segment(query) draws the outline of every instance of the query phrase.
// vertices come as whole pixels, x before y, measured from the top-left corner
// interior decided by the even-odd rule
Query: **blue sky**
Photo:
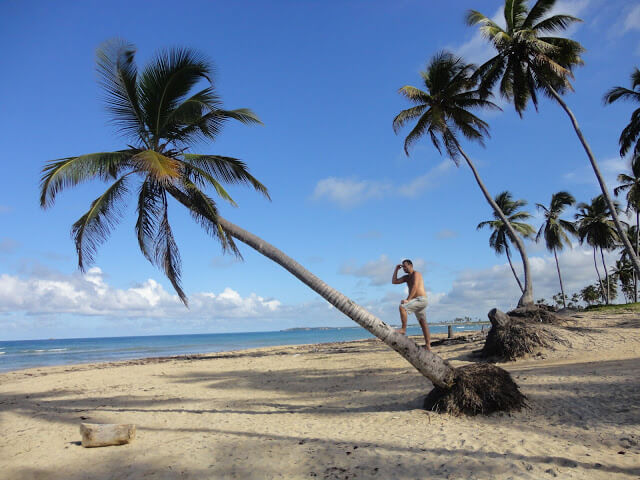
[[[411,257],[426,277],[431,305],[427,313],[431,322],[460,316],[483,317],[492,306],[507,308],[517,302],[518,290],[504,257],[497,257],[488,247],[488,231],[476,232],[476,224],[492,216],[467,167],[457,168],[425,141],[416,145],[408,159],[402,151],[403,136],[393,134],[391,119],[407,105],[396,92],[403,84],[419,85],[419,73],[432,55],[445,47],[478,63],[492,53],[474,29],[464,25],[464,12],[471,7],[491,16],[499,14],[501,1],[406,1],[242,2],[139,2],[5,2],[0,5],[0,37],[4,46],[0,127],[5,176],[0,177],[0,339],[275,330],[295,326],[352,325],[308,288],[272,262],[243,246],[244,263],[224,256],[214,241],[206,236],[176,204],[170,212],[183,260],[183,281],[192,309],[183,308],[165,278],[139,253],[133,232],[133,205],[96,258],[95,268],[86,275],[79,274],[69,228],[104,187],[96,182],[63,193],[53,208],[43,212],[38,206],[38,181],[46,160],[84,153],[122,148],[125,144],[109,124],[95,75],[95,49],[106,39],[119,36],[138,46],[137,63],[143,66],[160,47],[187,46],[206,54],[216,64],[216,86],[227,108],[252,108],[265,124],[261,127],[228,124],[216,143],[195,145],[193,152],[239,156],[271,191],[271,203],[249,190],[229,188],[239,207],[221,206],[222,215],[280,248],[336,288],[372,310],[387,322],[397,323],[397,305],[405,291],[389,283],[394,264]],[[537,113],[531,107],[521,120],[506,103],[502,113],[479,113],[490,123],[492,136],[485,148],[466,144],[492,194],[507,189],[528,202],[536,229],[542,219],[532,206],[548,202],[552,193],[567,189],[581,202],[598,194],[594,176],[564,112],[545,99]],[[627,167],[617,154],[617,139],[634,106],[623,103],[604,108],[601,96],[613,85],[628,86],[631,69],[640,63],[640,2],[624,0],[562,0],[557,8],[585,20],[569,34],[586,46],[585,66],[576,71],[575,92],[567,97],[613,189],[616,175]],[[567,289],[572,293],[595,280],[591,251],[577,246],[560,256]],[[529,243],[536,298],[549,297],[559,290],[553,260],[541,245]]]

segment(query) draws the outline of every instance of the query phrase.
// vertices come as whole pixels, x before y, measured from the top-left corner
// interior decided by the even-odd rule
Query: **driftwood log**
[[[79,426],[82,437],[82,447],[97,447],[126,444],[134,440],[136,431],[136,426],[132,424],[95,424],[83,423]]]

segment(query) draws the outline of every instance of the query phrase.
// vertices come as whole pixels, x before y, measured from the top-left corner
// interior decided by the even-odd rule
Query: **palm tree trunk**
[[[593,252],[594,264],[598,278],[600,287],[601,297],[606,301],[605,295],[604,288],[599,270],[598,269],[596,258],[596,247],[593,247]]]
[[[217,223],[235,238],[253,248],[260,253],[277,263],[291,273],[343,313],[399,353],[435,385],[445,388],[449,387],[453,376],[453,368],[440,357],[420,347],[408,337],[398,333],[394,329],[360,306],[330,286],[272,245],[247,231],[218,216]]]
[[[476,180],[485,197],[488,202],[505,225],[510,235],[510,238],[516,246],[522,258],[524,270],[524,276],[525,286],[521,297],[518,302],[518,307],[534,305],[532,282],[528,258],[525,249],[523,241],[519,237],[502,211],[489,193],[479,175],[473,163],[463,150],[459,143],[456,142],[456,146],[471,169]]]
[[[557,269],[559,280],[561,291],[561,292],[563,303],[564,308],[566,308],[566,303],[565,296],[562,279],[560,271],[556,248],[553,249],[553,250],[555,258]]]
[[[637,275],[640,275],[640,262],[634,251],[632,246],[629,240],[625,234],[619,219],[617,213],[598,165],[592,151],[580,129],[575,116],[561,97],[550,85],[546,85],[549,91],[562,107],[570,118],[575,131],[587,154],[601,189],[603,195],[606,201],[608,206],[617,231],[631,260]]]
[[[607,287],[606,292],[606,300],[607,306],[610,302],[610,292],[609,277],[604,258],[603,251],[602,247],[600,247],[601,256],[604,270],[605,272],[606,283]]]
[[[636,209],[636,255],[640,250],[640,245],[637,244],[640,243],[640,212]],[[633,301],[638,304],[638,275],[634,269],[633,274]]]
[[[327,284],[277,248],[253,234],[219,216],[215,218],[210,218],[210,212],[197,210],[201,214],[221,227],[235,238],[251,247],[287,270],[317,293],[344,314],[367,330],[401,355],[421,373],[437,386],[444,389],[450,388],[454,378],[454,370],[452,366],[440,357],[421,347],[404,335],[400,334],[387,324]],[[196,209],[189,197],[176,188],[167,187],[168,191],[181,203],[190,209]]]
[[[508,246],[506,246],[505,250],[508,260],[510,266],[513,274],[515,278],[522,293],[524,293],[524,289],[515,270],[510,256],[510,252]]]

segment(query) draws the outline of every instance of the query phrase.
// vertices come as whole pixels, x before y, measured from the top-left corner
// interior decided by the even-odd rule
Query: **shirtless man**
[[[422,274],[414,270],[411,260],[403,260],[402,264],[396,266],[393,274],[392,283],[397,284],[407,283],[409,293],[406,300],[403,299],[399,307],[402,328],[398,330],[399,333],[406,334],[407,320],[408,313],[414,313],[418,320],[422,329],[425,340],[425,348],[431,352],[430,339],[430,335],[426,319],[426,315],[427,299]],[[397,274],[401,267],[406,274],[398,279]]]

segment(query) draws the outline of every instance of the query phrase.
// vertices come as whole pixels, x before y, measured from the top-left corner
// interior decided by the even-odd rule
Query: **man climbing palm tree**
[[[408,288],[408,295],[406,300],[402,300],[399,308],[402,327],[398,332],[406,335],[407,321],[408,313],[414,313],[422,329],[425,340],[425,348],[431,352],[430,335],[426,319],[427,298],[422,274],[414,269],[412,261],[406,258],[401,264],[396,266],[392,278],[392,284],[399,284],[406,283]],[[397,276],[399,269],[402,269],[407,274],[399,278]]]

